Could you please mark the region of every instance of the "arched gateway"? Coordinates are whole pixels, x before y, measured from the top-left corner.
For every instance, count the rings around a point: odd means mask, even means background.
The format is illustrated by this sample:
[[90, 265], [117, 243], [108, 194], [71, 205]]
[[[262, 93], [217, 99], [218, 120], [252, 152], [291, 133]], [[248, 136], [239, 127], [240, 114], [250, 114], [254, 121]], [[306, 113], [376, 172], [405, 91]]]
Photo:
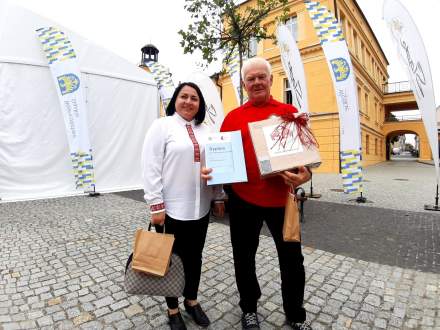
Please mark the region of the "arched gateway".
[[387, 160], [389, 160], [390, 152], [389, 148], [390, 142], [392, 138], [399, 135], [408, 134], [416, 134], [419, 138], [419, 160], [432, 160], [432, 155], [431, 150], [424, 126], [422, 120], [419, 120], [387, 122], [384, 122], [383, 133], [386, 138]]

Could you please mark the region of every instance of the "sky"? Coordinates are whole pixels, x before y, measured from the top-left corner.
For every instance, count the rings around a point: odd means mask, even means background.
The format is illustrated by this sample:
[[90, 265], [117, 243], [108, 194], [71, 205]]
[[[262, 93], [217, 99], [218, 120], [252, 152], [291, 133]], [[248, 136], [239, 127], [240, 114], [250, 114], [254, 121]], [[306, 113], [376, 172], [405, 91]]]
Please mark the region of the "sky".
[[[141, 49], [145, 44], [152, 43], [159, 49], [159, 62], [170, 68], [175, 83], [182, 81], [192, 72], [201, 70], [198, 64], [202, 62], [200, 55], [194, 54], [184, 55], [179, 43], [181, 37], [176, 33], [180, 29], [185, 28], [189, 22], [189, 17], [184, 10], [184, 0], [82, 0], [71, 1], [63, 0], [10, 0], [10, 2], [20, 5], [33, 11], [42, 16], [46, 17], [126, 59], [134, 64], [139, 64], [141, 57]], [[437, 23], [440, 10], [440, 0], [401, 0], [402, 4], [409, 10], [423, 38], [431, 66], [437, 105], [440, 104], [440, 47], [437, 33], [432, 32]], [[375, 33], [390, 64], [389, 68], [390, 82], [407, 81], [408, 79], [400, 62], [385, 23], [382, 19], [382, 8], [383, 0], [357, 0]], [[218, 66], [211, 66], [206, 73], [211, 74], [220, 70]]]

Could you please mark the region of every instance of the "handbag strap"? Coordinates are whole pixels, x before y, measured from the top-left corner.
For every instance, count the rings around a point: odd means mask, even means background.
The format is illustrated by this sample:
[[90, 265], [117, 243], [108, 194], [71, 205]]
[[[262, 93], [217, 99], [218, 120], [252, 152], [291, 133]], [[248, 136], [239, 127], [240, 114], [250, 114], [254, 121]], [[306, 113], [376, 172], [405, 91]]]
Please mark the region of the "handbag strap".
[[129, 256], [128, 260], [127, 260], [125, 269], [125, 273], [127, 273], [128, 268], [130, 264], [132, 261], [133, 257], [133, 253], [132, 252]]

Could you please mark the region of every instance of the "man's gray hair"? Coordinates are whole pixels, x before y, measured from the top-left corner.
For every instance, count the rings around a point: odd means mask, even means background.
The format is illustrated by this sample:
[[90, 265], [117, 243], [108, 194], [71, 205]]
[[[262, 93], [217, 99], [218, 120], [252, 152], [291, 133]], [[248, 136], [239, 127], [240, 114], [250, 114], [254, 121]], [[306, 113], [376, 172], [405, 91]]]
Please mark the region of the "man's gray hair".
[[272, 68], [270, 64], [266, 59], [259, 57], [254, 57], [249, 59], [244, 62], [242, 68], [241, 73], [242, 81], [243, 79], [244, 81], [246, 72], [254, 65], [262, 65], [266, 66], [268, 74], [271, 75], [272, 71]]

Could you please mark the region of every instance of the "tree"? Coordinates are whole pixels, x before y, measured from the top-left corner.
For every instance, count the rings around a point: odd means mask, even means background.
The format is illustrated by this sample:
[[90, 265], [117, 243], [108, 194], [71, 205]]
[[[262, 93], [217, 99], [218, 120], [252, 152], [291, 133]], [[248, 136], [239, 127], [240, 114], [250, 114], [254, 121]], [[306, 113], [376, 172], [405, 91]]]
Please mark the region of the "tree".
[[[274, 9], [279, 8], [280, 12], [276, 19], [280, 21], [285, 21], [289, 10], [287, 6], [288, 0], [256, 0], [246, 1], [228, 0], [185, 0], [185, 10], [190, 13], [192, 21], [188, 26], [185, 32], [183, 29], [178, 32], [182, 38], [180, 43], [184, 50], [184, 53], [192, 53], [196, 50], [200, 50], [203, 58], [208, 64], [218, 59], [219, 52], [224, 54], [224, 63], [230, 63], [234, 49], [237, 49], [239, 58], [239, 67], [240, 73], [242, 66], [244, 57], [248, 50], [249, 44], [253, 37], [258, 41], [265, 39], [275, 39], [274, 34], [268, 32], [266, 27], [261, 25], [262, 20]], [[240, 86], [240, 103], [243, 104], [243, 93]], [[238, 2], [242, 3], [242, 5], [236, 4]]]

